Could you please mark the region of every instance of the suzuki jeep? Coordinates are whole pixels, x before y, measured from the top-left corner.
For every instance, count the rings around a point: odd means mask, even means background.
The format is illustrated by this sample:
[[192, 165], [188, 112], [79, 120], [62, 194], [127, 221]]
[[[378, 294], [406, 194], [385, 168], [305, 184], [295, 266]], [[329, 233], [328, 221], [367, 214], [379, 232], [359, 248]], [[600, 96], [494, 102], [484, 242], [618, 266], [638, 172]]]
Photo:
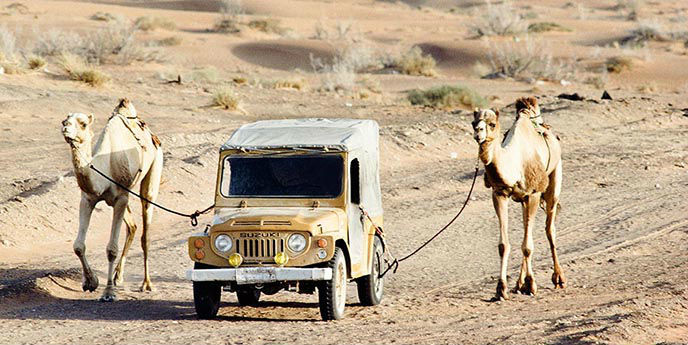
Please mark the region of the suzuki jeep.
[[344, 314], [348, 281], [357, 283], [358, 297], [362, 305], [378, 305], [383, 297], [384, 282], [380, 275], [385, 247], [382, 229], [383, 219], [379, 178], [378, 124], [371, 120], [329, 119], [299, 119], [262, 121], [245, 125], [236, 130], [220, 150], [216, 189], [214, 218], [205, 232], [189, 236], [188, 253], [195, 267], [187, 271], [187, 278], [192, 281], [195, 309], [199, 318], [213, 318], [217, 315], [222, 291], [235, 292], [239, 306], [258, 306], [261, 295], [271, 295], [283, 290], [307, 294], [318, 293], [320, 313], [324, 320], [341, 319]]

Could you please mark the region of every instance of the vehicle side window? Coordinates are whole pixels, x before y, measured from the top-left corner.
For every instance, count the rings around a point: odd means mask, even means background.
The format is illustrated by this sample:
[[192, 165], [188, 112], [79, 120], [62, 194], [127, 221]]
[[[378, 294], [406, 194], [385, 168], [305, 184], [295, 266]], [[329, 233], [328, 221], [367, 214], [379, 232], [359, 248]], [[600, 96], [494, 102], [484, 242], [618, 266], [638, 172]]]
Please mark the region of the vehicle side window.
[[350, 197], [351, 203], [356, 204], [360, 204], [360, 167], [358, 159], [353, 159], [351, 162], [349, 175], [350, 177]]

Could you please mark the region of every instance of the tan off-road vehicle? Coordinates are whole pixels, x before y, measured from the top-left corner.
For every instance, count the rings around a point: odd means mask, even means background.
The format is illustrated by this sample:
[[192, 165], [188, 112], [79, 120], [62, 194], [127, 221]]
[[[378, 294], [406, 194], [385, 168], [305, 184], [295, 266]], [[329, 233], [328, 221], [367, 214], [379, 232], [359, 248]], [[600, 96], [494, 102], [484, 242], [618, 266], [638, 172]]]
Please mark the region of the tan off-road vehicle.
[[312, 294], [318, 291], [321, 316], [324, 320], [339, 319], [344, 315], [347, 281], [354, 280], [357, 284], [359, 301], [365, 305], [378, 305], [382, 299], [384, 282], [380, 276], [385, 245], [381, 230], [383, 214], [379, 182], [378, 124], [371, 120], [327, 119], [286, 120], [262, 121], [245, 125], [238, 129], [221, 148], [218, 168], [214, 219], [206, 232], [193, 235], [188, 240], [189, 255], [196, 264], [186, 275], [193, 283], [195, 309], [199, 318], [213, 318], [218, 314], [221, 291], [236, 292], [239, 305], [258, 305], [261, 294], [273, 294], [283, 290]]

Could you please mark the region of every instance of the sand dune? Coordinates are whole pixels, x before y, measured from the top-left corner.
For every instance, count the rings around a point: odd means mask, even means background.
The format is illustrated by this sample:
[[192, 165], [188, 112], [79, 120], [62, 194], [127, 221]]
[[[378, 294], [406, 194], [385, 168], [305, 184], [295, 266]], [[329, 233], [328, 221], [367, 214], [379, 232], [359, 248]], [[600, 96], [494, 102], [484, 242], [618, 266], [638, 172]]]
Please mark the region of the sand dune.
[[304, 40], [275, 40], [271, 41], [258, 41], [238, 44], [232, 48], [232, 53], [239, 58], [249, 63], [263, 67], [287, 71], [295, 69], [307, 70], [311, 70], [310, 57], [311, 55], [317, 58], [331, 59], [333, 56], [333, 47], [324, 41]]

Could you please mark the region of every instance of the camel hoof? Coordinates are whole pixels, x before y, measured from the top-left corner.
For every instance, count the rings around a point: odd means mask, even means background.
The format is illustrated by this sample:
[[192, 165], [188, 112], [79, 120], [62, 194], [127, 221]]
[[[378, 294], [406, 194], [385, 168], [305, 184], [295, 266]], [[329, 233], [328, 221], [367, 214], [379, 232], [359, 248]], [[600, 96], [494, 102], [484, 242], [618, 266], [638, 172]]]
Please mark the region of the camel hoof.
[[501, 301], [508, 300], [509, 298], [506, 286], [506, 283], [501, 280], [500, 280], [497, 285], [495, 300], [497, 301]]
[[88, 278], [83, 281], [82, 286], [83, 291], [85, 291], [94, 292], [98, 287], [99, 283], [97, 277], [93, 276], [95, 277], [88, 279]]
[[140, 291], [143, 292], [150, 292], [155, 291], [154, 287], [153, 287], [152, 283], [144, 281], [141, 287], [140, 286]]
[[563, 274], [555, 272], [552, 275], [552, 280], [555, 289], [559, 288], [564, 289], [566, 286], [566, 279]]
[[99, 300], [102, 302], [113, 302], [117, 301], [117, 298], [115, 294], [113, 293], [108, 293], [106, 292], [101, 296]]
[[537, 286], [535, 282], [534, 281], [532, 276], [527, 276], [524, 281], [524, 283], [520, 290], [522, 294], [529, 295], [535, 295], [537, 292]]

